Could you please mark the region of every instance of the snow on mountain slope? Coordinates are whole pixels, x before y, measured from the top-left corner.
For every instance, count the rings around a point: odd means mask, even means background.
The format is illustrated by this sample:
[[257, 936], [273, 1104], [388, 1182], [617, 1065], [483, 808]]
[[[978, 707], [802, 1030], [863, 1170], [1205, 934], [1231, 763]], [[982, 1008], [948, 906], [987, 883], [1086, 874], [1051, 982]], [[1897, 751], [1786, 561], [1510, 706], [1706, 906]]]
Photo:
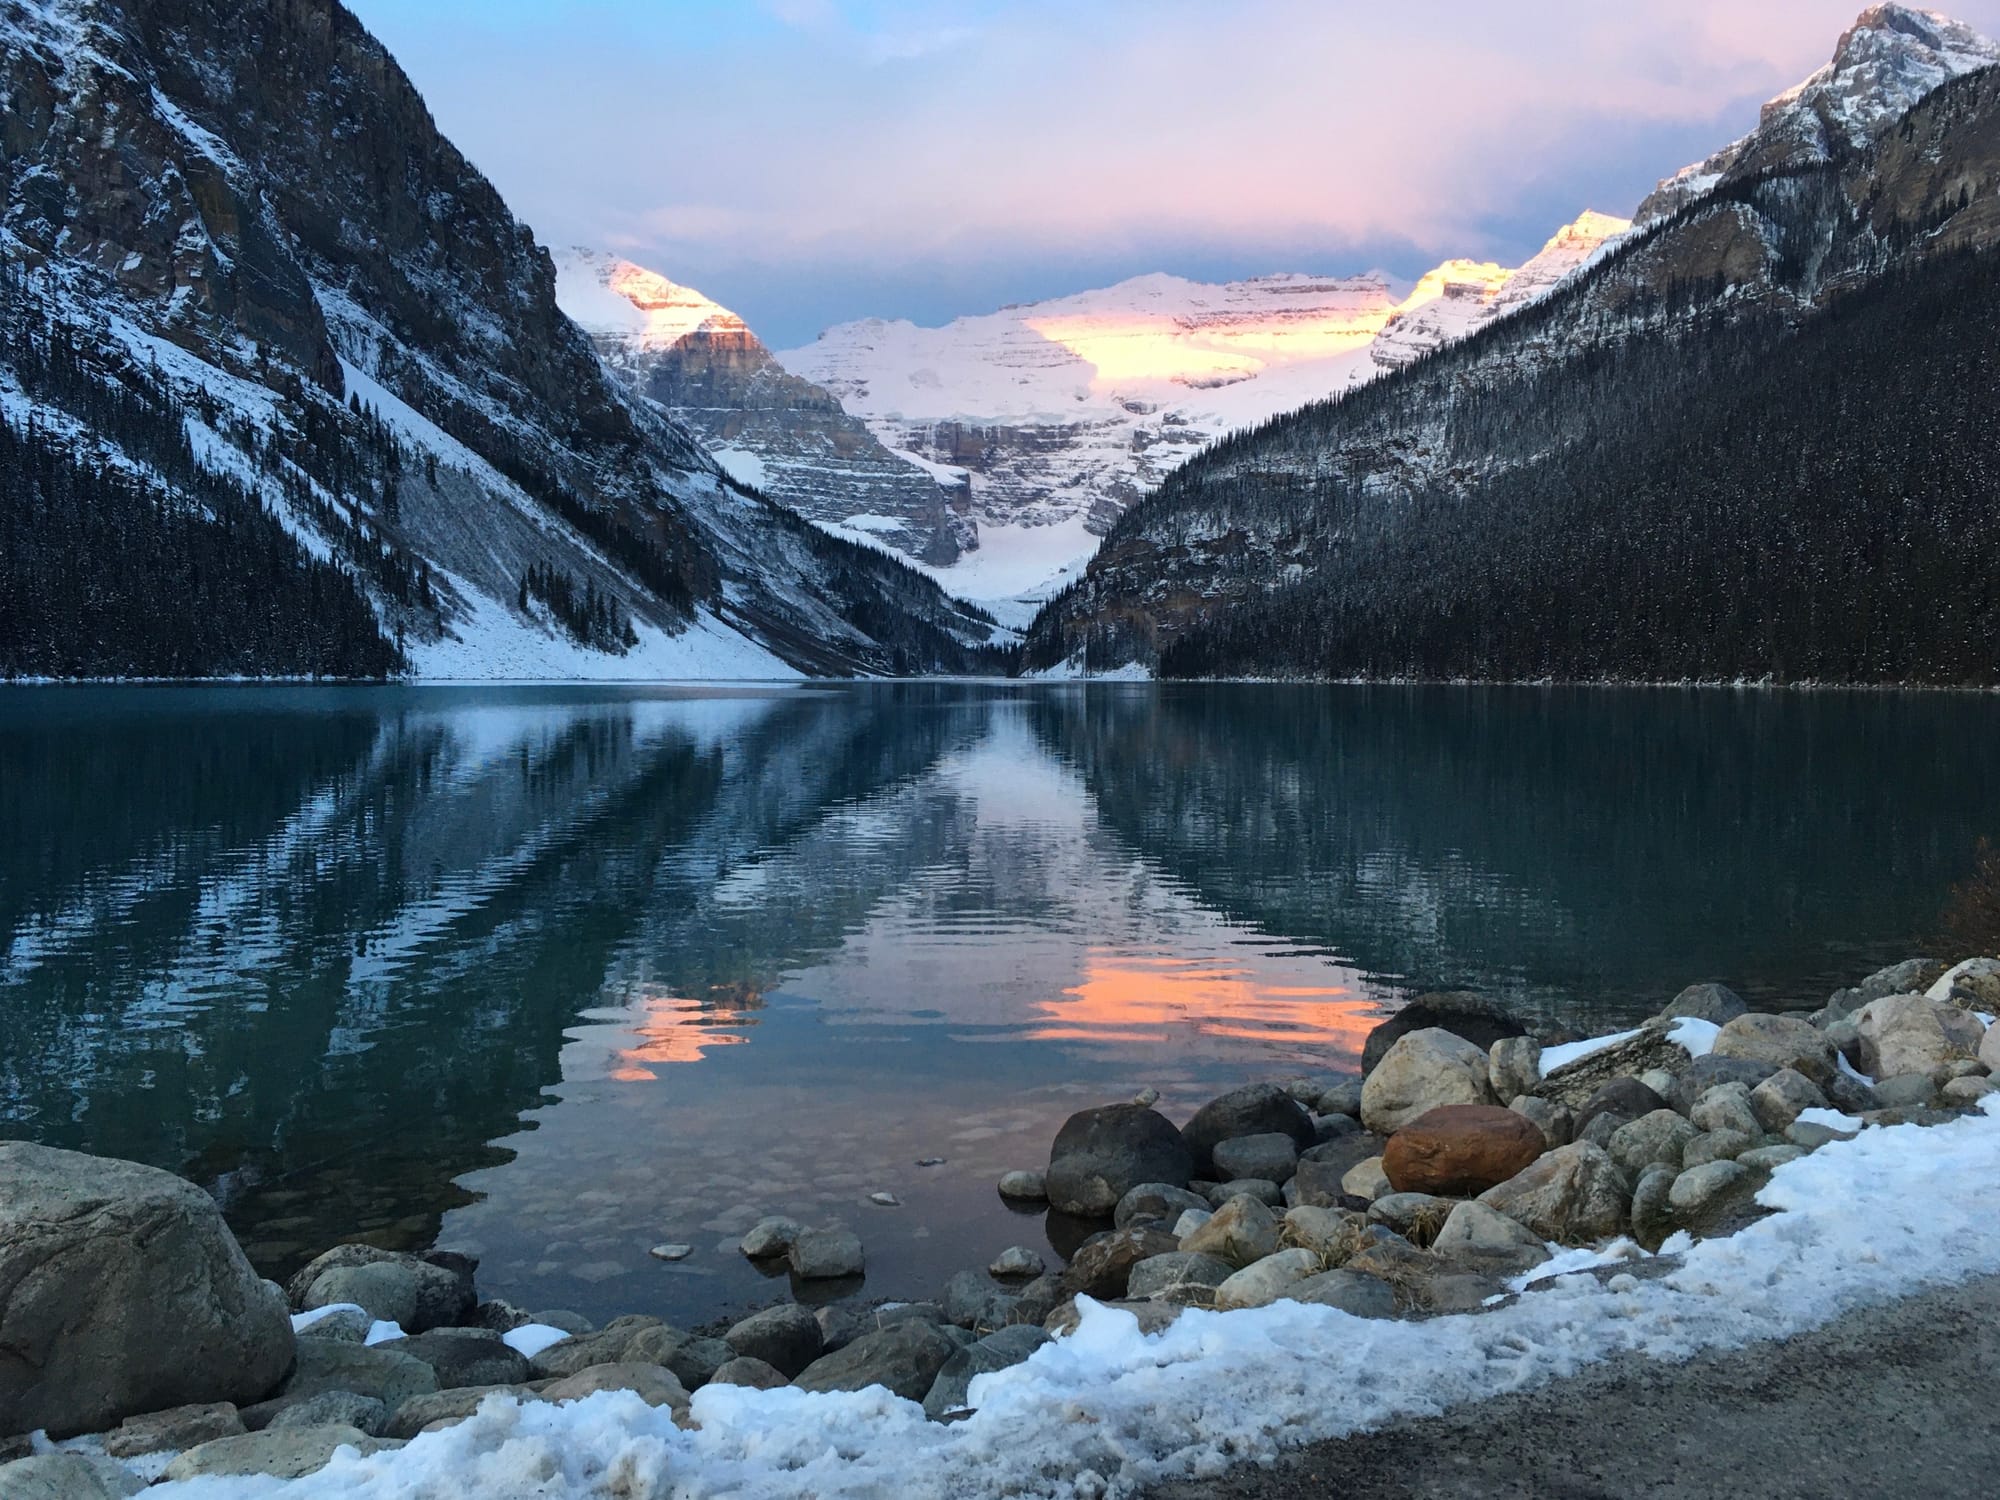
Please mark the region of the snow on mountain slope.
[[1664, 181], [1641, 207], [1636, 218], [1643, 224], [1664, 218], [1732, 176], [1822, 162], [1862, 145], [1943, 83], [2000, 62], [2000, 44], [1940, 13], [1887, 4], [1868, 8], [1840, 39], [1831, 62], [1765, 106], [1757, 129], [1704, 161], [1689, 166]]
[[959, 594], [984, 600], [1043, 599], [1077, 573], [1116, 516], [1216, 438], [1366, 382], [1539, 297], [1608, 247], [1630, 226], [1606, 215], [1586, 213], [1519, 271], [1461, 261], [1446, 263], [1402, 298], [1380, 274], [1341, 278], [1278, 274], [1219, 286], [1152, 274], [1106, 288], [923, 329], [906, 321], [867, 320], [831, 328], [811, 346], [778, 355], [785, 367], [828, 389], [892, 450], [964, 479], [980, 549], [937, 575]]

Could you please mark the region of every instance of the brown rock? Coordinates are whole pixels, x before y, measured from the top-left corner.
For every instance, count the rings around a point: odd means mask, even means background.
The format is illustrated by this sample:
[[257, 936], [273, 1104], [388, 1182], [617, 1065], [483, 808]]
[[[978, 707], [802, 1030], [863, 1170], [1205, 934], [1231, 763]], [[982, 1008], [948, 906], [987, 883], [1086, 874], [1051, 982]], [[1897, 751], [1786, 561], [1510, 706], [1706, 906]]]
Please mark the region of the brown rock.
[[1384, 1153], [1383, 1166], [1392, 1187], [1399, 1193], [1421, 1193], [1453, 1197], [1476, 1195], [1513, 1177], [1543, 1155], [1547, 1141], [1537, 1124], [1509, 1109], [1477, 1105], [1453, 1105], [1430, 1110], [1392, 1136]]
[[1096, 1237], [1081, 1247], [1061, 1277], [1066, 1293], [1088, 1295], [1101, 1300], [1125, 1297], [1131, 1268], [1144, 1259], [1180, 1250], [1179, 1241], [1170, 1233], [1148, 1227], [1133, 1227]]

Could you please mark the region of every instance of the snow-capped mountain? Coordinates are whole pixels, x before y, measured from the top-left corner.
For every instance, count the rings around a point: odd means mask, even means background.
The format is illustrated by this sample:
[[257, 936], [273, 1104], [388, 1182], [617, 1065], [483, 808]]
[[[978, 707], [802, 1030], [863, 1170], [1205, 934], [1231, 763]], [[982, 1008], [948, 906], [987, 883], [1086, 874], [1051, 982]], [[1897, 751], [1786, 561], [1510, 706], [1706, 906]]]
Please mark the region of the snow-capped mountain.
[[1830, 63], [1765, 106], [1757, 130], [1662, 182], [1641, 206], [1636, 217], [1641, 224], [1661, 219], [1710, 191], [1728, 177], [1826, 162], [1864, 145], [1942, 83], [2000, 62], [2000, 44], [1942, 14], [1889, 4], [1868, 8], [1840, 39]]
[[848, 545], [734, 485], [689, 431], [612, 380], [590, 342], [557, 307], [551, 258], [436, 126], [395, 61], [337, 0], [0, 0], [0, 598], [0, 675], [361, 675], [668, 678], [965, 668], [992, 627], [879, 550]]
[[1215, 286], [1161, 274], [927, 329], [905, 321], [866, 320], [830, 328], [814, 344], [778, 355], [785, 367], [830, 391], [889, 448], [966, 485], [980, 547], [943, 576], [960, 595], [988, 600], [1044, 596], [1076, 573], [1119, 514], [1217, 437], [1362, 384], [1539, 297], [1614, 244], [1628, 223], [1588, 212], [1518, 270], [1463, 261], [1446, 263], [1402, 296], [1379, 274], [1344, 278], [1277, 275]]
[[557, 253], [557, 298], [564, 311], [590, 334], [601, 355], [626, 385], [696, 433], [729, 475], [828, 527], [867, 535], [929, 564], [949, 567], [976, 538], [973, 528], [954, 513], [952, 502], [966, 499], [963, 484], [941, 485], [937, 475], [885, 450], [863, 422], [847, 413], [831, 394], [784, 369], [741, 318], [704, 295], [621, 257], [576, 247]]

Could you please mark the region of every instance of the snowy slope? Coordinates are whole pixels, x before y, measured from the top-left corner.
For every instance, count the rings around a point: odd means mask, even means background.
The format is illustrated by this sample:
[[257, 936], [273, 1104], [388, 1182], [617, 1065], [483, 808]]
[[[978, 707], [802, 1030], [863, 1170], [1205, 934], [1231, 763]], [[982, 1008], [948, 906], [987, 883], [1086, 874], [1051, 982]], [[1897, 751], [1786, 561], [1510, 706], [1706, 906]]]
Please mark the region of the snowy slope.
[[1217, 437], [1353, 387], [1531, 302], [1616, 242], [1627, 222], [1588, 212], [1518, 271], [1461, 261], [1448, 262], [1402, 295], [1380, 274], [1343, 278], [1277, 275], [1215, 286], [1161, 274], [927, 329], [905, 321], [866, 320], [829, 329], [813, 345], [778, 355], [787, 367], [831, 391], [890, 448], [966, 483], [980, 550], [935, 574], [961, 595], [986, 600], [1045, 597], [1077, 572], [1116, 516]]

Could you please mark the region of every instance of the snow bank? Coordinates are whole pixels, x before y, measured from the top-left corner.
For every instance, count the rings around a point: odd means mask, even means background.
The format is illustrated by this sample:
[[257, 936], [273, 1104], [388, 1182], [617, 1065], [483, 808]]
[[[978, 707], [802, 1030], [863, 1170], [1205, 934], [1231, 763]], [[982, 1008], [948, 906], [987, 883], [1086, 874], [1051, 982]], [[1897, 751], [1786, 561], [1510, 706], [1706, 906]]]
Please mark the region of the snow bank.
[[1190, 1310], [1161, 1335], [1142, 1337], [1131, 1315], [1089, 1304], [1077, 1332], [1040, 1350], [1027, 1364], [973, 1381], [974, 1417], [949, 1427], [926, 1422], [919, 1408], [880, 1391], [833, 1395], [707, 1387], [693, 1397], [701, 1431], [685, 1432], [629, 1394], [602, 1394], [566, 1407], [491, 1399], [473, 1419], [389, 1453], [345, 1459], [302, 1481], [209, 1479], [163, 1488], [167, 1500], [344, 1497], [373, 1500], [645, 1495], [803, 1500], [840, 1497], [1022, 1495], [1108, 1500], [1172, 1478], [1206, 1478], [1288, 1447], [1542, 1383], [1628, 1351], [1666, 1359], [1795, 1335], [1862, 1305], [2000, 1270], [2000, 1230], [1985, 1199], [1965, 1186], [2000, 1179], [2000, 1097], [1947, 1126], [1872, 1128], [1780, 1168], [1759, 1200], [1780, 1212], [1730, 1237], [1686, 1246], [1683, 1264], [1659, 1279], [1567, 1274], [1491, 1312], [1409, 1323], [1358, 1319], [1333, 1309], [1289, 1304], [1222, 1314]]

